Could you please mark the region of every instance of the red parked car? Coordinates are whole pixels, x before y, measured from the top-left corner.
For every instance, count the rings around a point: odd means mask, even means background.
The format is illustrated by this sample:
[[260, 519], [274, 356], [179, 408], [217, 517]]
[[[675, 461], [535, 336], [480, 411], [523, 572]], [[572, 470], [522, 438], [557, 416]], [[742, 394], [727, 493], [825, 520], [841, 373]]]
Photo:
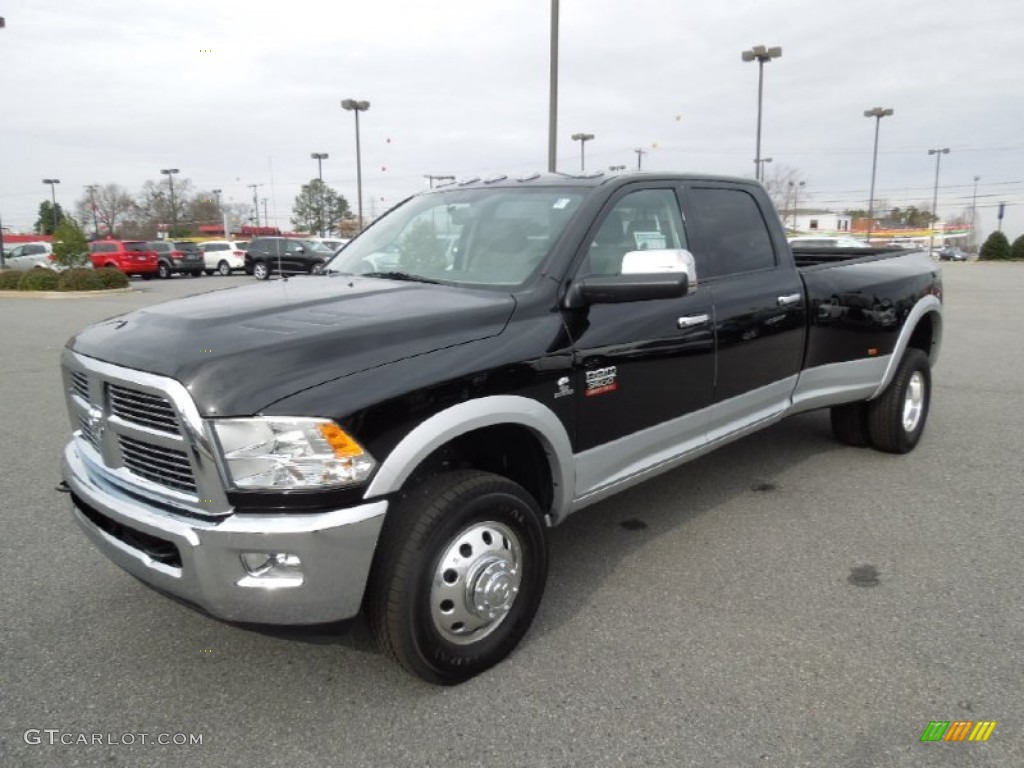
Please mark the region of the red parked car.
[[95, 269], [114, 267], [129, 275], [139, 275], [146, 280], [151, 279], [158, 271], [158, 258], [156, 252], [150, 249], [146, 242], [140, 241], [100, 240], [89, 243], [90, 258]]

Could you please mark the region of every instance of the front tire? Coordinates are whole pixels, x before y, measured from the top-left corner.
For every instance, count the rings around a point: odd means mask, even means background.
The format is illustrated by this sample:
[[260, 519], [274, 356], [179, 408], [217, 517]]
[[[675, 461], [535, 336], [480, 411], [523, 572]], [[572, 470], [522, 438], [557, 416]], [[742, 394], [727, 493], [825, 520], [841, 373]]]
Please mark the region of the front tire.
[[433, 683], [448, 685], [460, 683], [500, 662], [513, 650], [529, 628], [543, 593], [547, 574], [547, 543], [540, 509], [532, 496], [516, 483], [492, 473], [469, 470], [438, 474], [410, 490], [388, 514], [382, 531], [364, 604], [371, 628], [382, 650], [413, 674]]
[[270, 275], [269, 267], [263, 262], [256, 262], [253, 267], [253, 275], [259, 280], [267, 280]]
[[907, 453], [916, 446], [924, 429], [929, 410], [931, 387], [930, 360], [925, 352], [916, 348], [909, 348], [899, 364], [893, 379], [882, 395], [868, 404], [868, 426], [872, 443], [880, 450], [892, 453]]

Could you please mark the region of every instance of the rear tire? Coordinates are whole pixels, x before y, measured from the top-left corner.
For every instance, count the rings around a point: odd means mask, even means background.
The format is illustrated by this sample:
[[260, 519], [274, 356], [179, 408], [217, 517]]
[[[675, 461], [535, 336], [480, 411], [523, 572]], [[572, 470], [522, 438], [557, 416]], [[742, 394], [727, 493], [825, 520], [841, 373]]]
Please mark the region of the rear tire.
[[[225, 261], [223, 260], [218, 263], [217, 272], [222, 276], [228, 276], [231, 274], [231, 270], [230, 265]], [[209, 273], [212, 274], [212, 272]]]
[[158, 266], [158, 277], [161, 279], [168, 279], [171, 277], [172, 273], [170, 266], [163, 262], [160, 262]]
[[870, 433], [868, 425], [868, 404], [864, 402], [855, 402], [832, 407], [830, 411], [832, 431], [835, 437], [839, 442], [856, 447], [868, 447], [871, 443]]
[[369, 624], [383, 652], [411, 673], [436, 684], [451, 685], [467, 680], [503, 660], [515, 647], [530, 627], [545, 587], [548, 557], [546, 536], [538, 503], [519, 485], [503, 477], [482, 471], [469, 470], [440, 473], [412, 489], [389, 511], [382, 530], [364, 602]]
[[910, 348], [905, 353], [890, 384], [880, 396], [868, 404], [868, 425], [872, 443], [880, 450], [892, 453], [907, 453], [916, 446], [924, 429], [929, 410], [931, 387], [930, 361], [926, 353], [916, 348]]

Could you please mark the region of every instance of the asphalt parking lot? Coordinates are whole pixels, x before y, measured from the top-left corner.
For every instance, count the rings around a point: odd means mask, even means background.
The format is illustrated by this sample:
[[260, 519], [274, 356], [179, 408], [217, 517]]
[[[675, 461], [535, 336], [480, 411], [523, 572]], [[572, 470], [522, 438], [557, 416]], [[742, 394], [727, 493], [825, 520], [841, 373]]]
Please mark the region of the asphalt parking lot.
[[[798, 416], [589, 509], [551, 532], [552, 570], [538, 619], [518, 651], [500, 666], [457, 688], [433, 688], [407, 675], [377, 653], [361, 620], [326, 628], [272, 631], [222, 624], [147, 589], [95, 552], [71, 519], [65, 497], [57, 492], [60, 451], [69, 434], [57, 359], [66, 338], [89, 323], [175, 296], [249, 283], [248, 276], [133, 282], [139, 293], [76, 299], [0, 299], [0, 421], [3, 431], [0, 621], [0, 766], [1024, 766], [1024, 595], [1021, 556], [1024, 551], [1024, 344], [1024, 265], [945, 264], [946, 328], [929, 423], [918, 450], [902, 458], [834, 443], [825, 412]], [[994, 720], [998, 723], [987, 743], [921, 743], [922, 731], [934, 720]], [[139, 734], [201, 735], [202, 745], [141, 743]], [[62, 734], [102, 734], [101, 744], [60, 744]]]

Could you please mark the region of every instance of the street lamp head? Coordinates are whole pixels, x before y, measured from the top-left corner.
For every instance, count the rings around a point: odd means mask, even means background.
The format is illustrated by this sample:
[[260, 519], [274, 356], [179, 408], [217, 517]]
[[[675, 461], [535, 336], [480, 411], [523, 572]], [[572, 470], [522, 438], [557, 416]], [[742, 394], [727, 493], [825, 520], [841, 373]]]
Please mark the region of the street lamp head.
[[741, 57], [744, 62], [748, 62], [756, 60], [762, 63], [768, 62], [772, 59], [781, 57], [782, 53], [782, 48], [777, 46], [771, 47], [767, 47], [763, 45], [754, 46], [749, 50], [741, 52]]
[[42, 183], [51, 185], [60, 183], [60, 179], [44, 179], [43, 178]]
[[929, 155], [942, 154], [948, 154], [951, 150], [947, 147], [948, 148], [933, 149], [929, 149], [928, 152]]
[[864, 111], [864, 117], [871, 117], [880, 118], [882, 117], [894, 115], [894, 111], [892, 108], [874, 107], [876, 108]]
[[161, 174], [169, 175], [178, 174], [180, 169], [175, 168], [171, 168], [167, 169], [160, 169]]
[[595, 138], [594, 134], [582, 133], [574, 133], [571, 138], [575, 141], [586, 141], [591, 140]]
[[310, 154], [312, 159], [324, 160], [329, 158], [329, 153], [314, 153], [316, 152]]
[[342, 108], [349, 111], [365, 111], [369, 109], [370, 103], [364, 100], [344, 99], [341, 103]]

